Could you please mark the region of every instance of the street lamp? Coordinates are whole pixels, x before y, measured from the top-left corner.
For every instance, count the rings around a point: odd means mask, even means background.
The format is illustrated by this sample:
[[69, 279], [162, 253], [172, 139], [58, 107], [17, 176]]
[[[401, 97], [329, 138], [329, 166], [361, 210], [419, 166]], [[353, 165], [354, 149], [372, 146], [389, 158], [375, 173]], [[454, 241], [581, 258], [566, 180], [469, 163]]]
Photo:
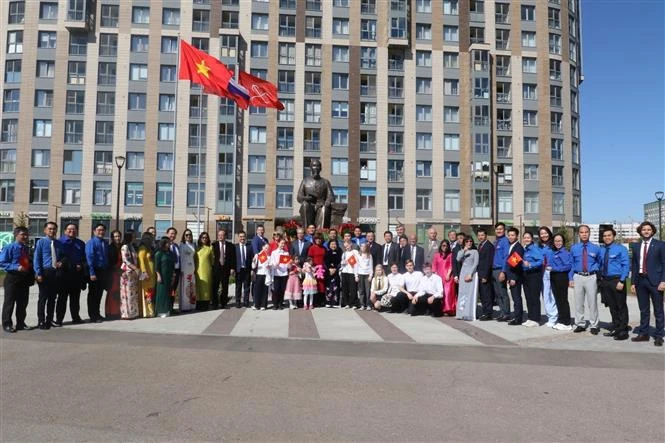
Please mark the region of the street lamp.
[[661, 240], [663, 239], [662, 228], [662, 201], [665, 195], [664, 191], [657, 191], [656, 193], [655, 191], [655, 196], [658, 202], [658, 221], [659, 219], [658, 225], [659, 239]]
[[116, 201], [116, 230], [119, 230], [119, 217], [120, 207], [121, 185], [121, 170], [124, 166], [126, 158], [123, 156], [115, 156], [115, 163], [118, 170], [117, 196]]
[[207, 217], [206, 230], [209, 234], [210, 232], [210, 211], [212, 210], [211, 208], [206, 206], [207, 213]]

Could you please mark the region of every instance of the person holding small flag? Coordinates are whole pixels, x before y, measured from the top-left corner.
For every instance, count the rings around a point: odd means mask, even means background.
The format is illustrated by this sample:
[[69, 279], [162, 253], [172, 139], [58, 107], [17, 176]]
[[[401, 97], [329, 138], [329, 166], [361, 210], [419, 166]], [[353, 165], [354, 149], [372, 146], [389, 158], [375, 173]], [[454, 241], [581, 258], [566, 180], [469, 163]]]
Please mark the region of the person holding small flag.
[[344, 252], [341, 259], [341, 267], [340, 271], [341, 279], [341, 305], [348, 309], [358, 309], [358, 295], [357, 284], [359, 279], [358, 272], [358, 266], [360, 259], [358, 251], [353, 248], [354, 244], [350, 241], [346, 241], [344, 244]]
[[267, 308], [268, 288], [271, 283], [270, 256], [269, 253], [269, 245], [266, 241], [263, 245], [260, 250], [252, 259], [252, 283], [253, 299], [254, 303], [252, 307], [253, 310], [264, 310]]
[[528, 320], [521, 324], [526, 327], [535, 327], [540, 326], [541, 311], [540, 306], [540, 296], [543, 286], [542, 274], [543, 256], [542, 250], [534, 243], [533, 236], [530, 232], [525, 232], [522, 237], [524, 251], [522, 263], [523, 275], [523, 283], [528, 313]]
[[[35, 282], [30, 261], [28, 242], [29, 230], [24, 227], [16, 227], [14, 231], [14, 242], [5, 246], [0, 253], [0, 269], [6, 272], [3, 284], [4, 290], [4, 298], [2, 312], [2, 326], [4, 331], [8, 333], [14, 333], [18, 330], [30, 330], [34, 328], [25, 324], [26, 313], [29, 297], [29, 287]], [[12, 322], [12, 314], [15, 308], [16, 319], [15, 328]]]
[[514, 227], [510, 227], [507, 232], [507, 237], [509, 244], [507, 258], [503, 270], [513, 301], [514, 309], [514, 316], [512, 320], [508, 322], [510, 326], [522, 325], [523, 315], [522, 290], [523, 274], [522, 263], [524, 252], [522, 245], [518, 242], [519, 230]]
[[291, 262], [291, 258], [286, 247], [286, 239], [280, 238], [276, 248], [270, 255], [270, 265], [272, 277], [273, 290], [272, 297], [274, 310], [283, 309], [283, 303]]

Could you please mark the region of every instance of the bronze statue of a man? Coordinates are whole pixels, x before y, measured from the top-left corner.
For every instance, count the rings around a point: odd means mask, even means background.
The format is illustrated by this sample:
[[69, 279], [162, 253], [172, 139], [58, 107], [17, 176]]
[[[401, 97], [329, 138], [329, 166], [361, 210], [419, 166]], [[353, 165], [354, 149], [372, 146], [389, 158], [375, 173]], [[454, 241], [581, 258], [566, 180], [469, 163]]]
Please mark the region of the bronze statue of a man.
[[311, 176], [303, 179], [297, 194], [297, 201], [301, 203], [300, 212], [303, 225], [306, 226], [312, 224], [320, 228], [326, 228], [330, 227], [331, 210], [331, 205], [334, 201], [334, 193], [330, 183], [327, 179], [320, 177], [321, 168], [321, 164], [319, 160], [312, 160], [310, 164], [311, 172]]

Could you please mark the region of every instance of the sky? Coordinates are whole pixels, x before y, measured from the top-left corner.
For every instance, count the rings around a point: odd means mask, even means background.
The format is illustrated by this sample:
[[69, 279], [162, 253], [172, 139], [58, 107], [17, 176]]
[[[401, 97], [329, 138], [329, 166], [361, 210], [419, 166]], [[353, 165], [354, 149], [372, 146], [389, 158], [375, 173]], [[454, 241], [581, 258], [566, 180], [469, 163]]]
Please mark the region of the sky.
[[665, 0], [582, 0], [582, 57], [584, 80], [580, 88], [582, 187], [582, 221], [588, 223], [641, 221], [643, 217], [643, 204], [655, 200], [654, 192], [665, 190]]

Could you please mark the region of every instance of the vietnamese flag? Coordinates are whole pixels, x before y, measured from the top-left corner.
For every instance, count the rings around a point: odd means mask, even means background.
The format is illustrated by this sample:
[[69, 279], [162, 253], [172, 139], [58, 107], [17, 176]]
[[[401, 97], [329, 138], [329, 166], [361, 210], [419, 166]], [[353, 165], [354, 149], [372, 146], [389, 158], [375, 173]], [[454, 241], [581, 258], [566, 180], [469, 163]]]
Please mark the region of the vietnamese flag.
[[282, 254], [284, 255], [280, 255], [279, 263], [282, 264], [287, 264], [291, 261], [291, 257], [287, 254]]
[[507, 260], [508, 264], [513, 268], [517, 266], [522, 260], [522, 258], [517, 252], [513, 252], [509, 258]]
[[284, 106], [278, 98], [277, 87], [272, 83], [242, 71], [239, 72], [238, 83], [245, 88], [249, 95], [249, 101], [250, 105], [256, 107], [275, 108], [279, 110], [283, 110]]
[[233, 76], [233, 72], [229, 70], [227, 66], [217, 59], [204, 52], [197, 49], [181, 40], [180, 55], [179, 80], [189, 80], [202, 86], [205, 92], [221, 96], [228, 97], [229, 93], [228, 89], [229, 83]]
[[357, 263], [357, 261], [354, 255], [352, 255], [347, 259], [347, 263], [352, 266], [355, 266]]
[[264, 262], [268, 259], [268, 255], [265, 252], [262, 252], [258, 255], [258, 259], [260, 263], [266, 263]]
[[25, 271], [30, 271], [31, 267], [28, 254], [26, 253], [22, 253], [18, 261], [18, 263], [22, 268]]

